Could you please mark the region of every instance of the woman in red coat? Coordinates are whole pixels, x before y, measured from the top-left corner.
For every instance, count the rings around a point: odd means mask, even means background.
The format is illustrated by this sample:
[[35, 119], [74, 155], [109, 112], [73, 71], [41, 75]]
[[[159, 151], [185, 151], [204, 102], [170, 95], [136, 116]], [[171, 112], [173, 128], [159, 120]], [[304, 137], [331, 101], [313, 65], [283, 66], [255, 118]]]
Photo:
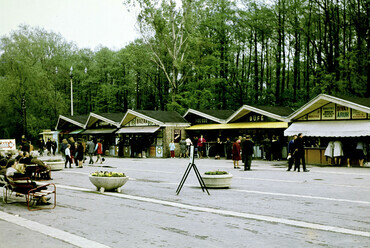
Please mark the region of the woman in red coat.
[[232, 151], [232, 158], [234, 166], [234, 168], [240, 168], [239, 165], [239, 160], [241, 159], [240, 152], [241, 148], [240, 147], [239, 141], [237, 138], [233, 144]]

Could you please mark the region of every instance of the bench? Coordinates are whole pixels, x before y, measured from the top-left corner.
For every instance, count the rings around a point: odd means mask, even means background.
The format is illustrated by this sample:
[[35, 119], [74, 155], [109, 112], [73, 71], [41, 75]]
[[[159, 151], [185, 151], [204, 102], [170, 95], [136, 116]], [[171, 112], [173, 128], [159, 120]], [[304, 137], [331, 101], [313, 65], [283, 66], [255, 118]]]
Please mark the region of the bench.
[[[28, 210], [32, 211], [44, 209], [54, 209], [56, 206], [56, 188], [55, 184], [50, 183], [48, 184], [44, 184], [38, 185], [29, 178], [28, 177], [16, 178], [7, 177], [3, 175], [0, 175], [0, 185], [3, 184], [3, 200], [5, 203], [9, 203], [9, 199], [12, 195], [14, 193], [25, 197]], [[53, 204], [49, 205], [42, 206], [37, 204], [41, 197], [46, 197], [50, 195], [53, 200]], [[52, 188], [52, 190], [48, 190], [48, 186]]]

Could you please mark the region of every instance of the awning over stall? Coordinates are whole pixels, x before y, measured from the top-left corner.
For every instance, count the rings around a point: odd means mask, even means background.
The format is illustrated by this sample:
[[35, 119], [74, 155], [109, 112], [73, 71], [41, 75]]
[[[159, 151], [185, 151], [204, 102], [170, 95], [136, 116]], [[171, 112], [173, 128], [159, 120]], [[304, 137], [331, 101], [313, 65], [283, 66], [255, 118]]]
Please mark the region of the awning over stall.
[[119, 129], [116, 133], [118, 134], [123, 133], [129, 134], [134, 133], [154, 133], [161, 127], [157, 126], [135, 126], [133, 127], [123, 127]]
[[85, 130], [83, 129], [79, 129], [75, 130], [69, 133], [69, 134], [73, 135], [71, 134], [79, 134], [83, 132]]
[[292, 136], [301, 133], [305, 136], [322, 137], [349, 137], [370, 136], [370, 120], [349, 120], [347, 121], [316, 121], [296, 122], [290, 125], [284, 132], [284, 136]]
[[185, 129], [187, 130], [208, 130], [229, 129], [259, 129], [280, 128], [287, 128], [289, 123], [285, 122], [240, 122], [242, 123], [237, 123], [217, 124], [201, 124], [192, 126], [188, 128]]
[[115, 128], [111, 129], [88, 129], [81, 133], [84, 134], [110, 134], [117, 130], [118, 129]]

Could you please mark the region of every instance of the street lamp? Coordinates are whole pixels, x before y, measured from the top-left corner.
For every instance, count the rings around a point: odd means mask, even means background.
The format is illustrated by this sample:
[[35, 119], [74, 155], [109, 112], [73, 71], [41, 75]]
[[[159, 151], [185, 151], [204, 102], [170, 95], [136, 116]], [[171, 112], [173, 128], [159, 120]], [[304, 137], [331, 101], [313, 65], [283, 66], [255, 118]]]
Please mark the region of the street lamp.
[[73, 84], [72, 80], [73, 76], [72, 71], [73, 73], [73, 67], [71, 66], [70, 70], [70, 74], [71, 90], [71, 116], [73, 116]]

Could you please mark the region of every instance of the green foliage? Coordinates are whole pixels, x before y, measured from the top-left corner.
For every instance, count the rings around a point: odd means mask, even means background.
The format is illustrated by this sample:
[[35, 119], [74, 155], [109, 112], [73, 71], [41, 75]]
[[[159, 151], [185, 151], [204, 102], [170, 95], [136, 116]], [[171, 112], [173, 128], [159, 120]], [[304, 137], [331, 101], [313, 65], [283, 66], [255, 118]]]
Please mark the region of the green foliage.
[[369, 35], [370, 31], [368, 6], [362, 1], [329, 1], [327, 6], [318, 1], [297, 0], [293, 1], [280, 0], [267, 2], [243, 0], [238, 2], [225, 0], [176, 1], [172, 0], [126, 0], [124, 4], [135, 5], [139, 8], [138, 22], [142, 37], [118, 51], [113, 51], [105, 47], [100, 47], [93, 51], [89, 49], [78, 49], [74, 44], [66, 42], [60, 35], [36, 28], [21, 26], [0, 41], [0, 138], [18, 138], [25, 133], [34, 140], [43, 129], [54, 129], [59, 114], [70, 115], [70, 67], [73, 66], [73, 77], [74, 115], [81, 115], [93, 112], [123, 112], [130, 108], [141, 109], [173, 110], [183, 114], [188, 108], [199, 109], [238, 109], [242, 104], [257, 105], [283, 105], [298, 108], [318, 94], [323, 93], [339, 95], [370, 96]]
[[217, 170], [218, 171], [210, 171], [203, 173], [206, 175], [224, 175], [229, 174], [229, 173], [225, 171], [221, 171]]

